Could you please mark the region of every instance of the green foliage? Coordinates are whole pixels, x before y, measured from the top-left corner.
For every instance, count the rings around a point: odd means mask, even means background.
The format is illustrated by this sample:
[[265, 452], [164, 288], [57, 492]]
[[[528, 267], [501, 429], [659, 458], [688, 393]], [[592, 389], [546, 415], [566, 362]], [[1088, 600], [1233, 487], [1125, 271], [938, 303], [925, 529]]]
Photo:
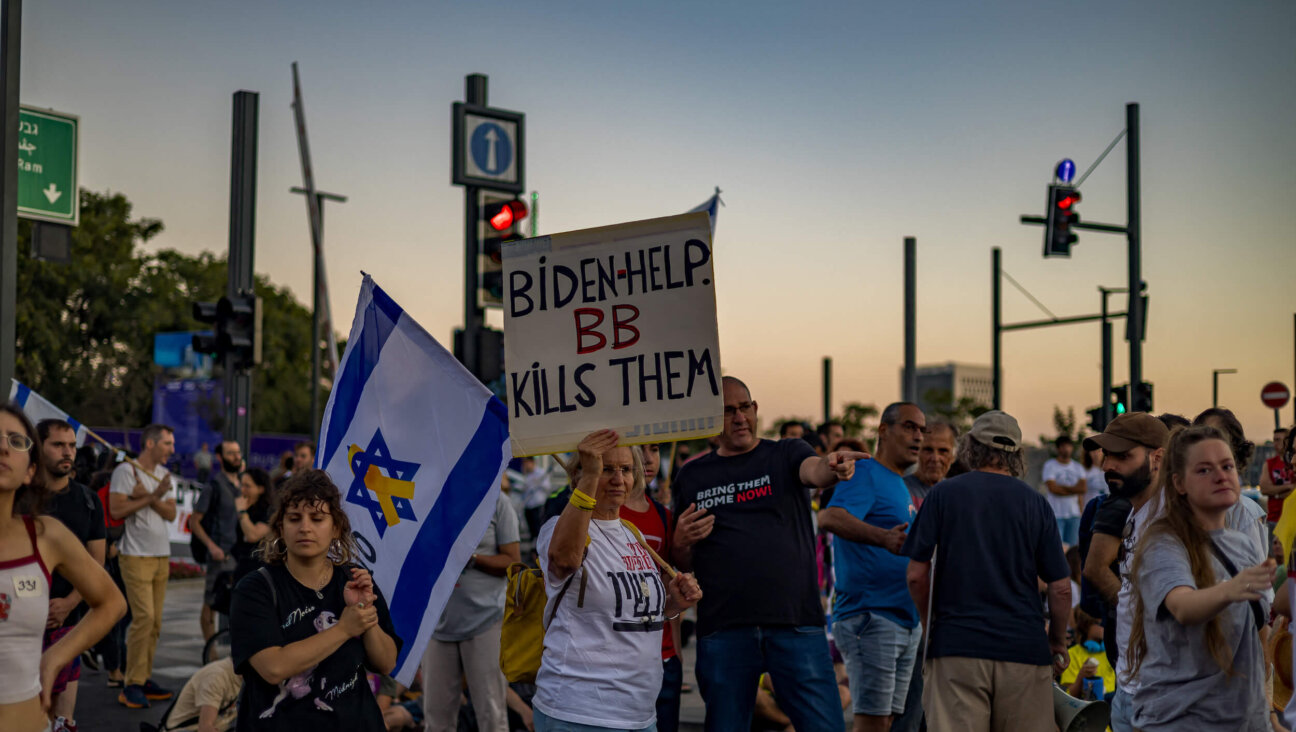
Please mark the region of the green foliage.
[[[1074, 406], [1068, 407], [1065, 414], [1058, 405], [1054, 405], [1052, 419], [1057, 438], [1064, 435], [1075, 440], [1078, 436], [1077, 426], [1078, 427]], [[1048, 441], [1041, 435], [1041, 443], [1045, 445]]]
[[[160, 372], [152, 362], [153, 337], [156, 332], [194, 330], [206, 327], [192, 319], [192, 301], [219, 299], [226, 291], [226, 260], [206, 251], [194, 257], [171, 249], [149, 253], [140, 246], [162, 231], [162, 222], [150, 219], [131, 220], [131, 203], [121, 194], [81, 191], [81, 225], [72, 231], [72, 264], [37, 261], [30, 256], [31, 223], [20, 222], [17, 305], [16, 377], [88, 425], [135, 427], [151, 422], [153, 385]], [[259, 275], [255, 279], [255, 293], [263, 299], [263, 364], [254, 371], [252, 429], [257, 432], [309, 433], [310, 312], [287, 291]]]
[[939, 416], [957, 427], [960, 434], [968, 432], [975, 418], [990, 410], [990, 407], [967, 396], [961, 397], [956, 404], [950, 391], [943, 389], [933, 389], [924, 393], [922, 400], [931, 407], [927, 416]]
[[842, 425], [845, 436], [862, 439], [871, 442], [877, 427], [868, 424], [874, 419], [878, 417], [881, 411], [874, 405], [857, 402], [851, 402], [844, 405], [842, 414], [837, 419]]

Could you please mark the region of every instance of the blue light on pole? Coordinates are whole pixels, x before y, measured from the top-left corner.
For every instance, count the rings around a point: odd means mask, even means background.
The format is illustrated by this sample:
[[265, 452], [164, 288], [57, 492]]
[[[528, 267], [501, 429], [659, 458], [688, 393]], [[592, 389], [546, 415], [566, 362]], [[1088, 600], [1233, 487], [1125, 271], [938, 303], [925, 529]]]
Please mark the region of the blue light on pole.
[[1074, 161], [1070, 159], [1062, 159], [1057, 165], [1055, 169], [1055, 175], [1057, 179], [1063, 183], [1071, 183], [1075, 176], [1076, 168]]

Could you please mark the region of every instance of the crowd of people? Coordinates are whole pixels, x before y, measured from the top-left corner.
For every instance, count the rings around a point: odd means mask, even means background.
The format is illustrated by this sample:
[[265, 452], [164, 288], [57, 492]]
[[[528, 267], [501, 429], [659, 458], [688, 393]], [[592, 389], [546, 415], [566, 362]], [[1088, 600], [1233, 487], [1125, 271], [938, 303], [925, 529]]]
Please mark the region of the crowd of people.
[[[199, 629], [204, 640], [227, 628], [231, 654], [200, 669], [177, 694], [152, 679], [171, 556], [167, 527], [177, 511], [171, 472], [175, 433], [161, 424], [145, 428], [138, 457], [102, 469], [87, 485], [74, 481], [75, 429], [56, 419], [33, 425], [17, 406], [0, 406], [0, 730], [73, 730], [81, 660], [102, 665], [127, 708], [172, 701], [159, 730], [453, 730], [569, 732], [678, 729], [685, 674], [680, 651], [691, 636], [697, 647], [694, 671], [709, 730], [1012, 730], [1055, 730], [1054, 691], [1108, 705], [1112, 730], [1290, 730], [1274, 688], [1274, 640], [1286, 633], [1292, 584], [1279, 591], [1293, 539], [1281, 511], [1293, 488], [1291, 432], [1278, 431], [1259, 484], [1268, 506], [1243, 496], [1239, 476], [1255, 451], [1232, 412], [1214, 407], [1191, 421], [1175, 415], [1125, 414], [1079, 444], [1059, 436], [1037, 487], [1028, 486], [1022, 432], [1012, 415], [984, 412], [966, 431], [905, 401], [884, 408], [871, 446], [846, 435], [840, 424], [782, 424], [779, 440], [759, 437], [757, 402], [744, 382], [725, 376], [723, 430], [702, 453], [664, 465], [659, 445], [625, 446], [614, 430], [592, 431], [565, 463], [565, 482], [529, 458], [502, 495], [425, 648], [414, 689], [390, 678], [402, 646], [382, 593], [359, 561], [340, 492], [304, 442], [278, 476], [245, 467], [238, 442], [224, 441], [195, 465], [209, 475], [187, 524], [206, 575]], [[507, 590], [519, 564], [539, 567], [545, 594], [538, 667], [525, 681], [509, 681], [500, 666]]]

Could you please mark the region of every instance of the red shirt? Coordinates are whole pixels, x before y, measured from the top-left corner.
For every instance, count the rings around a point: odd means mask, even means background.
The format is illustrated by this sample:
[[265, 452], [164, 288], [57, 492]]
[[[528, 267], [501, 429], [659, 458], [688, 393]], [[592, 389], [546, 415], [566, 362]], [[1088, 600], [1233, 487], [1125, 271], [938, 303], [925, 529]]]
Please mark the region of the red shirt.
[[[1292, 469], [1277, 455], [1266, 460], [1265, 469], [1275, 486], [1287, 485], [1293, 482]], [[1284, 499], [1269, 497], [1268, 502], [1268, 511], [1267, 522], [1276, 522], [1280, 520]]]
[[[639, 530], [648, 546], [665, 560], [669, 528], [663, 524], [657, 508], [650, 503], [648, 510], [644, 512], [635, 511], [624, 505], [620, 509], [620, 517], [632, 523]], [[677, 655], [674, 644], [671, 624], [668, 620], [663, 627], [662, 642], [662, 659], [666, 660]], [[668, 523], [672, 519], [669, 509], [664, 510]]]

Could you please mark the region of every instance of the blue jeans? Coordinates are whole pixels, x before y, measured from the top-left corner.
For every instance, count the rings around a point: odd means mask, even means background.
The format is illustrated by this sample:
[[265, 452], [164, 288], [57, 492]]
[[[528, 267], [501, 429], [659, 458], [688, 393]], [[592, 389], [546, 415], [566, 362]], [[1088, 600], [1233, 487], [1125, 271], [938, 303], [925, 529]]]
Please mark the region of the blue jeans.
[[1110, 726], [1113, 732], [1133, 732], [1132, 719], [1133, 714], [1132, 705], [1132, 696], [1123, 689], [1118, 688], [1110, 700]]
[[747, 732], [751, 728], [758, 681], [762, 672], [770, 673], [779, 707], [787, 715], [798, 732], [841, 732], [844, 726], [840, 699], [824, 628], [820, 626], [752, 626], [712, 632], [698, 638], [696, 673], [700, 691], [706, 705], [706, 732]]
[[1080, 517], [1072, 517], [1070, 518], [1056, 518], [1057, 527], [1061, 536], [1061, 541], [1071, 547], [1079, 543], [1079, 529]]
[[891, 732], [925, 732], [926, 728], [922, 704], [923, 686], [923, 676], [920, 661], [922, 659], [916, 659], [905, 703], [904, 713], [895, 718], [892, 723]]
[[[613, 729], [558, 720], [548, 716], [537, 708], [533, 708], [533, 721], [535, 732], [608, 732]], [[614, 732], [656, 732], [657, 726], [654, 724], [639, 730], [617, 730]]]
[[921, 635], [920, 627], [907, 628], [878, 613], [866, 612], [835, 620], [833, 637], [844, 660], [849, 680], [853, 712], [857, 715], [884, 717], [903, 713]]
[[679, 721], [683, 675], [683, 668], [681, 658], [677, 655], [663, 662], [663, 683], [656, 702], [657, 728], [658, 732], [676, 732]]

